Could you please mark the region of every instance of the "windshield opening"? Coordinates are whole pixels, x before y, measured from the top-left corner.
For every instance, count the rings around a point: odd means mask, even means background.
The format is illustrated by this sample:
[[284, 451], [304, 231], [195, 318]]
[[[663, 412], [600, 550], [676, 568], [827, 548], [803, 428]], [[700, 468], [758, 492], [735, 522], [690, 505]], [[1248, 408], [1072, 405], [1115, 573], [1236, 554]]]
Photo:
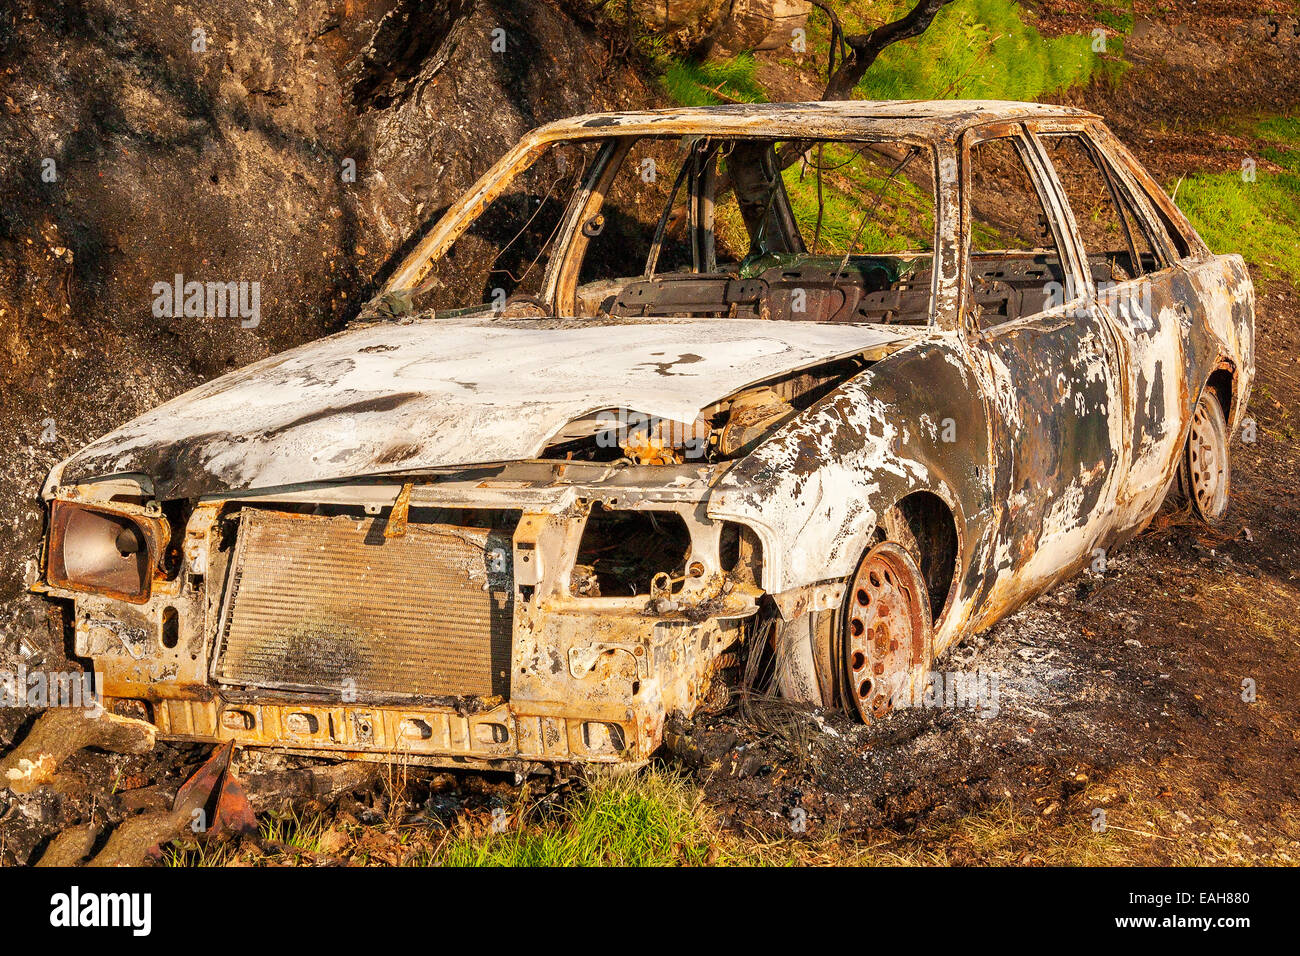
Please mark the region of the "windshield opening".
[[454, 242], [417, 290], [399, 290], [402, 310], [476, 309], [505, 317], [619, 318], [624, 317], [732, 317], [830, 322], [929, 324], [935, 236], [934, 156], [927, 145], [900, 141], [804, 141], [702, 136], [645, 136], [554, 144], [516, 178]]

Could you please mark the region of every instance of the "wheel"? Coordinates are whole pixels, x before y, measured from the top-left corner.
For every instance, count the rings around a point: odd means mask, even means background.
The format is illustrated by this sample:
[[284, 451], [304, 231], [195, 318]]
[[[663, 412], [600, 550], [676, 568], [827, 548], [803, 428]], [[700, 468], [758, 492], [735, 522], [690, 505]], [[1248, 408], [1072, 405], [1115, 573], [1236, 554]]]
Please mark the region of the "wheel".
[[927, 668], [932, 657], [932, 628], [926, 584], [914, 560], [900, 544], [886, 540], [867, 550], [848, 586], [841, 622], [846, 680], [843, 696], [864, 721], [880, 718], [901, 703], [917, 673]]
[[1189, 503], [1194, 514], [1208, 524], [1217, 523], [1223, 516], [1228, 506], [1230, 477], [1229, 434], [1225, 415], [1216, 394], [1208, 387], [1202, 394], [1194, 412], [1190, 432], [1180, 460], [1178, 478], [1180, 496]]
[[536, 297], [523, 294], [515, 294], [508, 298], [499, 311], [499, 318], [545, 318], [550, 317], [550, 312], [544, 301]]

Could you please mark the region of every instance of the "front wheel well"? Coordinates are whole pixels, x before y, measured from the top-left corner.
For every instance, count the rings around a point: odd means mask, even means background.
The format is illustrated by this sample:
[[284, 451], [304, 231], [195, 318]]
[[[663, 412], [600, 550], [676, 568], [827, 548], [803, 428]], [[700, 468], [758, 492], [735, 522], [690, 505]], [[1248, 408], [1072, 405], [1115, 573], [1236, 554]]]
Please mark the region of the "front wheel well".
[[926, 582], [932, 621], [936, 630], [950, 600], [957, 574], [960, 545], [960, 536], [955, 514], [945, 499], [929, 490], [910, 493], [899, 501], [883, 515], [876, 537], [896, 541], [910, 552]]

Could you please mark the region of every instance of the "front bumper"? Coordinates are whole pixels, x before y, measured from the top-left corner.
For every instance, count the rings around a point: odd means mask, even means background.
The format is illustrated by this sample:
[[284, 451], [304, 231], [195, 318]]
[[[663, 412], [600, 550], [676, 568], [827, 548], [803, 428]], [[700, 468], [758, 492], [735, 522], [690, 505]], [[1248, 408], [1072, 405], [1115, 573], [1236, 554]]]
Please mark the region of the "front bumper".
[[[703, 516], [704, 477], [662, 488], [662, 470], [654, 487], [633, 487], [629, 480], [603, 491], [563, 484], [550, 495], [516, 477], [466, 479], [406, 489], [411, 508], [515, 507], [520, 515], [506, 546], [511, 549], [508, 681], [503, 693], [437, 696], [341, 689], [241, 685], [220, 677], [221, 638], [237, 554], [228, 523], [247, 507], [285, 514], [308, 503], [361, 508], [355, 520], [382, 527], [393, 521], [392, 507], [403, 493], [402, 485], [333, 486], [202, 501], [187, 520], [180, 573], [155, 580], [148, 602], [134, 606], [102, 595], [66, 592], [37, 581], [33, 589], [74, 602], [75, 653], [92, 661], [110, 711], [151, 719], [164, 739], [235, 744], [349, 759], [402, 760], [435, 766], [526, 771], [548, 764], [644, 763], [659, 746], [668, 714], [695, 712], [710, 694], [726, 650], [741, 641], [762, 593], [749, 577], [721, 568], [718, 526]], [[596, 501], [678, 513], [689, 525], [694, 575], [657, 597], [574, 597], [568, 580], [587, 513]]]

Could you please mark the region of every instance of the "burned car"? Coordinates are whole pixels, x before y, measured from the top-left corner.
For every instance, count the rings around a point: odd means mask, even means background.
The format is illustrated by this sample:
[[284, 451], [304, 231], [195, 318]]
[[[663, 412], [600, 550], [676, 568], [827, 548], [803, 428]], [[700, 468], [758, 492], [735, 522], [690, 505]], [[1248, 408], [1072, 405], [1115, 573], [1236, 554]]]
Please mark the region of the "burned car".
[[1253, 375], [1253, 290], [1241, 257], [1212, 255], [1167, 195], [1091, 113], [1036, 104], [947, 102], [771, 104], [582, 116], [532, 131], [420, 238], [348, 329], [214, 380], [121, 427], [59, 464], [48, 478], [49, 534], [31, 586], [68, 606], [76, 654], [94, 664], [112, 711], [150, 720], [164, 739], [273, 747], [285, 752], [527, 771], [558, 765], [645, 762], [663, 741], [666, 719], [721, 707], [764, 658], [781, 695], [874, 719], [915, 698], [936, 657], [1139, 532], [1172, 491], [1207, 522], [1227, 507], [1230, 436], [1242, 421]]

